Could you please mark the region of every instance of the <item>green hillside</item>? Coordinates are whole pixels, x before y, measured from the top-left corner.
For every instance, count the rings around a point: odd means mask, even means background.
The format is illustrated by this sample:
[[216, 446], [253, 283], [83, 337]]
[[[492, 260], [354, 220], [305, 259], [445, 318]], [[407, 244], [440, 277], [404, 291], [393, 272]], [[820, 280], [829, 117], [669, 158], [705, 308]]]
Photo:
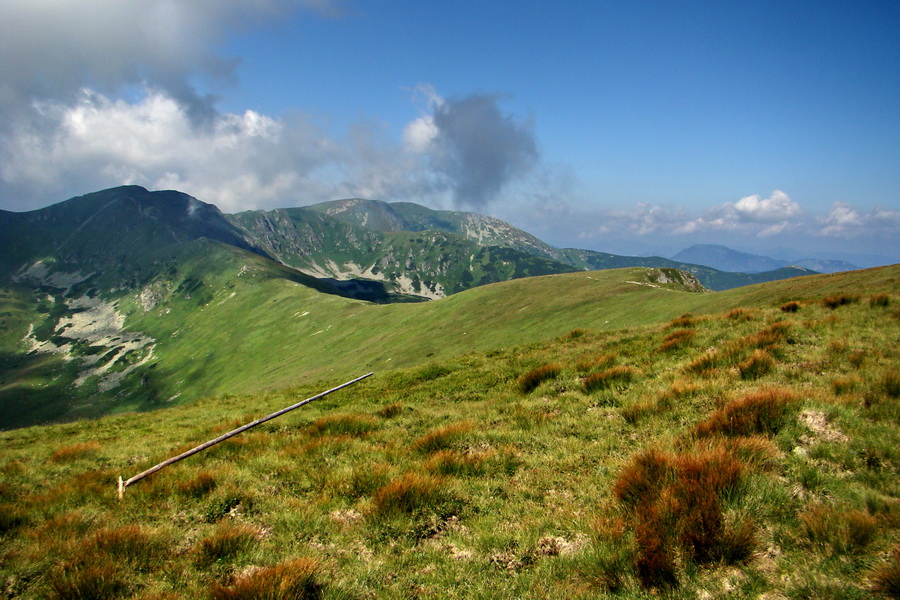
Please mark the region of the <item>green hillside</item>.
[[[319, 203], [303, 209], [306, 213], [315, 212], [343, 224], [379, 232], [392, 232], [407, 231], [414, 232], [435, 231], [456, 235], [482, 246], [498, 246], [556, 262], [580, 270], [596, 270], [634, 267], [673, 268], [684, 270], [695, 275], [706, 288], [713, 290], [721, 290], [812, 274], [811, 270], [798, 267], [785, 267], [763, 272], [746, 273], [721, 271], [704, 265], [672, 260], [656, 256], [646, 257], [623, 256], [589, 250], [553, 247], [532, 235], [501, 220], [470, 212], [434, 210], [414, 203], [400, 202], [391, 203], [356, 198]], [[465, 281], [467, 285], [453, 288], [457, 290], [470, 285], [472, 281]], [[570, 270], [557, 267], [557, 273]], [[340, 257], [351, 262], [352, 258]]]
[[[374, 305], [307, 291], [243, 259], [233, 262], [255, 285], [220, 291], [212, 279], [170, 302], [204, 302], [202, 311], [186, 312], [175, 339], [205, 335], [196, 352], [239, 338], [245, 346], [229, 346], [231, 371], [217, 358], [193, 357], [203, 365], [195, 381], [213, 388], [211, 371], [235, 388], [254, 350], [268, 346], [268, 358], [292, 345], [330, 356], [302, 386], [275, 391], [220, 395], [171, 409], [0, 432], [0, 575], [7, 598], [714, 598], [892, 598], [900, 585], [900, 434], [900, 266], [810, 277], [715, 293], [684, 293], [646, 270], [577, 273], [494, 284], [426, 304]], [[176, 453], [368, 370], [375, 376], [138, 482], [116, 500], [116, 483]], [[261, 287], [273, 311], [255, 311], [242, 335], [219, 335], [210, 325], [238, 327], [242, 298]], [[285, 363], [279, 372], [286, 384], [298, 368]], [[329, 347], [307, 344], [329, 332]]]

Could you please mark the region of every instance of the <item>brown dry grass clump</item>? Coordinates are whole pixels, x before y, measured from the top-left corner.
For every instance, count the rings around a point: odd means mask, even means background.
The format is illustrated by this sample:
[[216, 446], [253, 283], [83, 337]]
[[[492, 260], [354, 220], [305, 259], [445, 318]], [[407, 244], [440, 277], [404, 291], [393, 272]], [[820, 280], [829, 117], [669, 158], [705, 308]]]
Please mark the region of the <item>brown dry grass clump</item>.
[[691, 343], [696, 334], [695, 330], [691, 329], [679, 329], [670, 333], [665, 337], [661, 346], [660, 347], [660, 351], [669, 351], [685, 347]]
[[879, 593], [888, 598], [900, 598], [900, 543], [893, 547], [890, 558], [883, 564], [873, 569], [871, 576], [872, 586], [873, 591]]
[[689, 313], [685, 313], [685, 314], [679, 317], [672, 320], [666, 327], [669, 328], [691, 328], [696, 326], [696, 322], [693, 315]]
[[442, 478], [430, 475], [408, 472], [384, 485], [374, 493], [372, 498], [374, 513], [381, 515], [400, 513], [409, 514], [435, 507], [446, 499], [445, 482]]
[[73, 461], [82, 458], [93, 457], [101, 447], [98, 442], [80, 442], [74, 444], [63, 446], [57, 449], [51, 456], [51, 461], [59, 463]]
[[879, 293], [871, 296], [869, 300], [869, 306], [873, 308], [880, 307], [885, 307], [889, 306], [890, 302], [890, 297], [885, 293]]
[[723, 445], [691, 452], [669, 453], [654, 449], [638, 452], [621, 472], [614, 483], [613, 492], [631, 520], [634, 528], [636, 547], [634, 568], [637, 576], [643, 586], [651, 588], [671, 586], [677, 583], [676, 568], [679, 554], [685, 559], [700, 565], [721, 560], [735, 562], [746, 559], [754, 546], [754, 526], [745, 520], [732, 527], [726, 527], [721, 500], [736, 486], [744, 468], [743, 463]]
[[336, 415], [323, 417], [315, 421], [309, 428], [310, 434], [318, 436], [325, 435], [340, 436], [345, 435], [355, 437], [365, 436], [377, 429], [379, 425], [377, 420], [373, 417], [369, 415], [359, 414], [348, 414], [344, 415]]
[[317, 600], [322, 598], [325, 586], [320, 580], [321, 565], [316, 561], [306, 558], [298, 558], [281, 563], [273, 567], [255, 569], [226, 586], [214, 582], [210, 589], [210, 595], [213, 600]]
[[219, 562], [228, 561], [240, 554], [247, 551], [256, 543], [259, 533], [257, 529], [247, 525], [226, 523], [221, 525], [210, 535], [200, 541], [194, 549], [196, 564], [202, 568], [207, 568]]
[[757, 349], [752, 353], [748, 359], [738, 364], [739, 371], [743, 379], [756, 379], [770, 372], [774, 366], [775, 362], [774, 358], [768, 351]]
[[557, 377], [562, 372], [562, 366], [556, 363], [550, 363], [529, 371], [518, 378], [517, 383], [521, 392], [526, 394], [534, 390], [544, 381]]
[[700, 438], [713, 435], [735, 436], [748, 436], [756, 434], [776, 434], [785, 423], [790, 410], [798, 401], [796, 396], [790, 389], [773, 387], [753, 392], [730, 402], [722, 408], [717, 410], [707, 419], [696, 426], [694, 432]]
[[576, 369], [580, 372], [587, 372], [596, 368], [607, 367], [615, 363], [618, 358], [616, 354], [613, 353], [609, 354], [605, 354], [593, 357], [588, 357], [580, 359], [576, 364]]
[[376, 413], [379, 417], [386, 419], [390, 419], [396, 417], [402, 412], [403, 408], [403, 404], [400, 402], [396, 402], [391, 404], [384, 406]]
[[625, 365], [620, 365], [588, 376], [584, 378], [583, 383], [586, 393], [590, 393], [599, 390], [607, 389], [615, 385], [627, 383], [631, 381], [637, 376], [638, 372], [635, 368]]
[[801, 306], [797, 301], [790, 301], [781, 305], [780, 308], [781, 311], [787, 313], [794, 313], [798, 312]]
[[809, 544], [824, 547], [836, 554], [854, 553], [864, 548], [875, 536], [879, 528], [878, 519], [867, 512], [848, 508], [828, 505], [814, 505], [799, 515], [801, 531]]
[[436, 429], [429, 432], [414, 441], [411, 446], [411, 450], [427, 453], [431, 453], [449, 448], [460, 436], [472, 430], [474, 425], [470, 420], [457, 423], [453, 423], [441, 428]]
[[728, 312], [725, 316], [728, 320], [745, 321], [749, 321], [754, 319], [757, 311], [743, 307], [739, 307]]
[[823, 299], [823, 305], [828, 308], [833, 309], [855, 303], [859, 301], [859, 295], [843, 293], [829, 296]]

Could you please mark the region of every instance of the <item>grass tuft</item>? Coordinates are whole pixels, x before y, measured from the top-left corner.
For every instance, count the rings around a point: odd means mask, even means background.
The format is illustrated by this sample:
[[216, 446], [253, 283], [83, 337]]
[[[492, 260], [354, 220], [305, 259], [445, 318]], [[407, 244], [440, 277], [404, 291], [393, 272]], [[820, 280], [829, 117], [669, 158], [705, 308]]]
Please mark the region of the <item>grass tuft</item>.
[[391, 419], [401, 414], [404, 405], [400, 402], [396, 402], [382, 407], [376, 414], [380, 417], [386, 419]]
[[878, 519], [867, 512], [829, 505], [814, 505], [799, 515], [801, 531], [809, 544], [821, 546], [838, 555], [853, 554], [865, 548], [875, 536], [879, 529]]
[[696, 326], [696, 322], [693, 315], [689, 313], [686, 313], [681, 316], [672, 320], [667, 326], [667, 328], [692, 328]]
[[676, 585], [676, 557], [680, 553], [693, 563], [704, 564], [720, 560], [743, 560], [749, 556], [755, 543], [754, 527], [745, 521], [732, 528], [726, 527], [721, 501], [736, 485], [744, 469], [743, 463], [722, 445], [713, 448], [675, 454], [667, 453], [653, 448], [637, 453], [620, 473], [613, 485], [613, 493], [632, 520], [635, 533], [635, 572], [642, 585], [651, 589]]
[[787, 313], [794, 313], [798, 312], [801, 306], [800, 306], [799, 302], [795, 301], [790, 301], [781, 305], [780, 308], [781, 311]]
[[49, 574], [50, 598], [57, 598], [61, 600], [97, 600], [116, 599], [125, 596], [127, 588], [125, 577], [115, 566], [107, 562], [99, 564], [86, 564], [80, 562], [66, 563], [55, 569]]
[[869, 306], [873, 308], [880, 307], [886, 307], [890, 305], [890, 298], [888, 294], [884, 293], [879, 293], [871, 296], [869, 300]]
[[832, 310], [837, 308], [859, 302], [859, 295], [843, 293], [828, 296], [822, 300], [824, 306]]
[[450, 448], [455, 441], [462, 435], [472, 430], [475, 424], [469, 420], [457, 423], [453, 423], [441, 428], [433, 430], [422, 436], [414, 441], [411, 447], [412, 450], [429, 454], [441, 450]]
[[562, 366], [556, 363], [550, 363], [529, 371], [518, 378], [517, 383], [520, 391], [525, 394], [529, 393], [538, 387], [544, 381], [555, 378], [562, 372]]
[[226, 523], [218, 526], [214, 533], [201, 540], [194, 549], [196, 564], [202, 568], [207, 568], [218, 563], [233, 561], [237, 556], [246, 552], [256, 543], [259, 533], [255, 528], [246, 525]]
[[752, 353], [748, 359], [738, 364], [739, 371], [743, 379], [756, 379], [770, 372], [774, 366], [775, 361], [771, 354], [765, 350], [757, 349]]
[[348, 414], [344, 415], [339, 415], [327, 416], [319, 419], [310, 426], [309, 430], [312, 435], [321, 436], [326, 435], [359, 437], [367, 435], [379, 427], [378, 421], [373, 417], [369, 415], [357, 414]]
[[439, 475], [465, 477], [482, 475], [485, 470], [484, 461], [493, 454], [492, 452], [482, 453], [475, 453], [469, 452], [463, 453], [452, 450], [440, 450], [429, 457], [425, 465], [426, 469]]
[[669, 351], [679, 349], [688, 345], [691, 343], [696, 334], [696, 331], [692, 329], [678, 329], [666, 335], [660, 348], [660, 351]]
[[101, 530], [79, 548], [78, 552], [82, 560], [86, 562], [93, 562], [93, 557], [100, 555], [107, 555], [110, 559], [127, 562], [133, 568], [139, 570], [148, 570], [161, 559], [165, 551], [165, 545], [137, 525], [126, 525], [121, 527]]
[[737, 321], [749, 321], [754, 319], [756, 315], [756, 311], [743, 307], [738, 307], [726, 313], [725, 317], [730, 320]]
[[881, 391], [887, 396], [891, 398], [896, 398], [900, 397], [900, 370], [894, 369], [893, 368], [886, 371], [882, 377], [880, 384]]
[[872, 587], [873, 591], [889, 598], [900, 598], [900, 543], [893, 547], [890, 558], [884, 563], [873, 570], [871, 575]]
[[748, 436], [756, 434], [773, 434], [778, 432], [786, 422], [790, 408], [797, 403], [797, 398], [791, 390], [784, 388], [766, 388], [732, 401], [722, 408], [716, 411], [706, 420], [698, 424], [693, 431], [700, 438], [713, 435], [738, 436]]
[[210, 589], [210, 597], [214, 600], [317, 600], [323, 597], [325, 586], [320, 580], [321, 566], [317, 561], [305, 558], [299, 558], [284, 562], [273, 567], [254, 569], [244, 576], [238, 578], [226, 587], [214, 581]]
[[217, 483], [215, 476], [209, 471], [205, 470], [199, 472], [192, 478], [186, 481], [182, 481], [178, 482], [177, 487], [178, 491], [183, 495], [195, 498], [200, 498], [205, 496], [217, 488]]
[[57, 449], [51, 456], [51, 460], [57, 463], [68, 462], [80, 459], [93, 457], [101, 447], [98, 442], [80, 442], [74, 444], [63, 446]]
[[444, 479], [432, 475], [407, 472], [398, 478], [391, 481], [376, 491], [372, 499], [374, 514], [383, 516], [400, 513], [410, 514], [433, 511], [440, 512], [440, 507], [448, 498]]
[[615, 363], [618, 355], [614, 354], [605, 354], [598, 356], [581, 358], [576, 364], [576, 368], [580, 373], [588, 372], [596, 368], [607, 367]]
[[638, 372], [635, 368], [625, 365], [620, 365], [588, 376], [584, 378], [583, 383], [586, 393], [591, 393], [600, 390], [608, 389], [616, 385], [629, 383], [637, 376]]

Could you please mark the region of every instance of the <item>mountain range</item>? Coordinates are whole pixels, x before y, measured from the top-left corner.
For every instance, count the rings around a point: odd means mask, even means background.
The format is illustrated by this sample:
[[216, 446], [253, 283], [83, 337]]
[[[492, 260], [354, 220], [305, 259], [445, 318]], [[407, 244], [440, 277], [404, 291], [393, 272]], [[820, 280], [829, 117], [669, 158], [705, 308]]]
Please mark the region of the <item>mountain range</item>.
[[830, 260], [818, 258], [811, 258], [789, 261], [737, 251], [720, 245], [694, 245], [677, 253], [671, 259], [678, 261], [701, 264], [722, 271], [731, 272], [760, 273], [779, 269], [791, 266], [804, 268], [823, 273], [831, 273], [859, 269], [856, 265], [840, 260]]
[[[139, 186], [124, 186], [89, 194], [26, 214], [0, 211], [0, 426], [12, 426], [178, 403], [206, 395], [281, 386], [305, 377], [322, 377], [338, 369], [333, 357], [356, 356], [347, 364], [396, 365], [498, 343], [487, 328], [476, 328], [461, 339], [429, 338], [433, 331], [471, 328], [457, 310], [481, 311], [468, 304], [478, 293], [449, 303], [462, 292], [490, 284], [537, 276], [640, 267], [614, 276], [616, 283], [584, 299], [549, 284], [540, 289], [541, 296], [575, 306], [615, 296], [605, 307], [620, 326], [646, 317], [628, 309], [634, 282], [649, 289], [697, 291], [728, 288], [813, 273], [792, 266], [758, 274], [732, 273], [659, 257], [627, 257], [579, 249], [557, 249], [502, 221], [472, 213], [432, 210], [415, 204], [346, 199], [306, 207], [224, 214], [218, 208], [176, 191], [151, 192]], [[509, 340], [520, 343], [544, 334], [555, 317], [545, 313], [540, 328], [525, 318]], [[516, 298], [503, 305], [488, 299], [492, 312], [483, 318], [517, 323], [507, 308], [524, 300]], [[448, 297], [447, 301], [414, 310], [400, 305]], [[388, 339], [393, 344], [390, 358], [380, 351]], [[370, 327], [351, 326], [364, 317]]]

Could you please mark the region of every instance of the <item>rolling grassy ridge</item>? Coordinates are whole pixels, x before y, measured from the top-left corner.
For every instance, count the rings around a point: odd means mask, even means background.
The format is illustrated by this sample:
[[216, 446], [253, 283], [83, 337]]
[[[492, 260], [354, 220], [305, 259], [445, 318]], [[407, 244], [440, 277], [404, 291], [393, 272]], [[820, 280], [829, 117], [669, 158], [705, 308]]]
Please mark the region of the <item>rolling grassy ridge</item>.
[[[646, 271], [572, 274], [486, 286], [432, 304], [370, 305], [319, 294], [303, 308], [282, 281], [256, 283], [284, 313], [341, 306], [334, 320], [270, 329], [270, 345], [332, 325], [334, 351], [355, 348], [340, 366], [319, 357], [322, 382], [280, 391], [212, 397], [165, 410], [0, 433], [0, 577], [10, 598], [522, 598], [672, 597], [859, 598], [897, 596], [900, 549], [898, 473], [900, 374], [900, 298], [897, 267], [832, 276], [818, 276], [713, 294], [693, 294], [647, 286]], [[115, 483], [202, 441], [324, 389], [372, 365], [377, 375], [141, 481], [116, 500]], [[214, 290], [202, 314], [224, 321], [222, 310], [240, 297]], [[341, 326], [363, 316], [365, 327]]]

